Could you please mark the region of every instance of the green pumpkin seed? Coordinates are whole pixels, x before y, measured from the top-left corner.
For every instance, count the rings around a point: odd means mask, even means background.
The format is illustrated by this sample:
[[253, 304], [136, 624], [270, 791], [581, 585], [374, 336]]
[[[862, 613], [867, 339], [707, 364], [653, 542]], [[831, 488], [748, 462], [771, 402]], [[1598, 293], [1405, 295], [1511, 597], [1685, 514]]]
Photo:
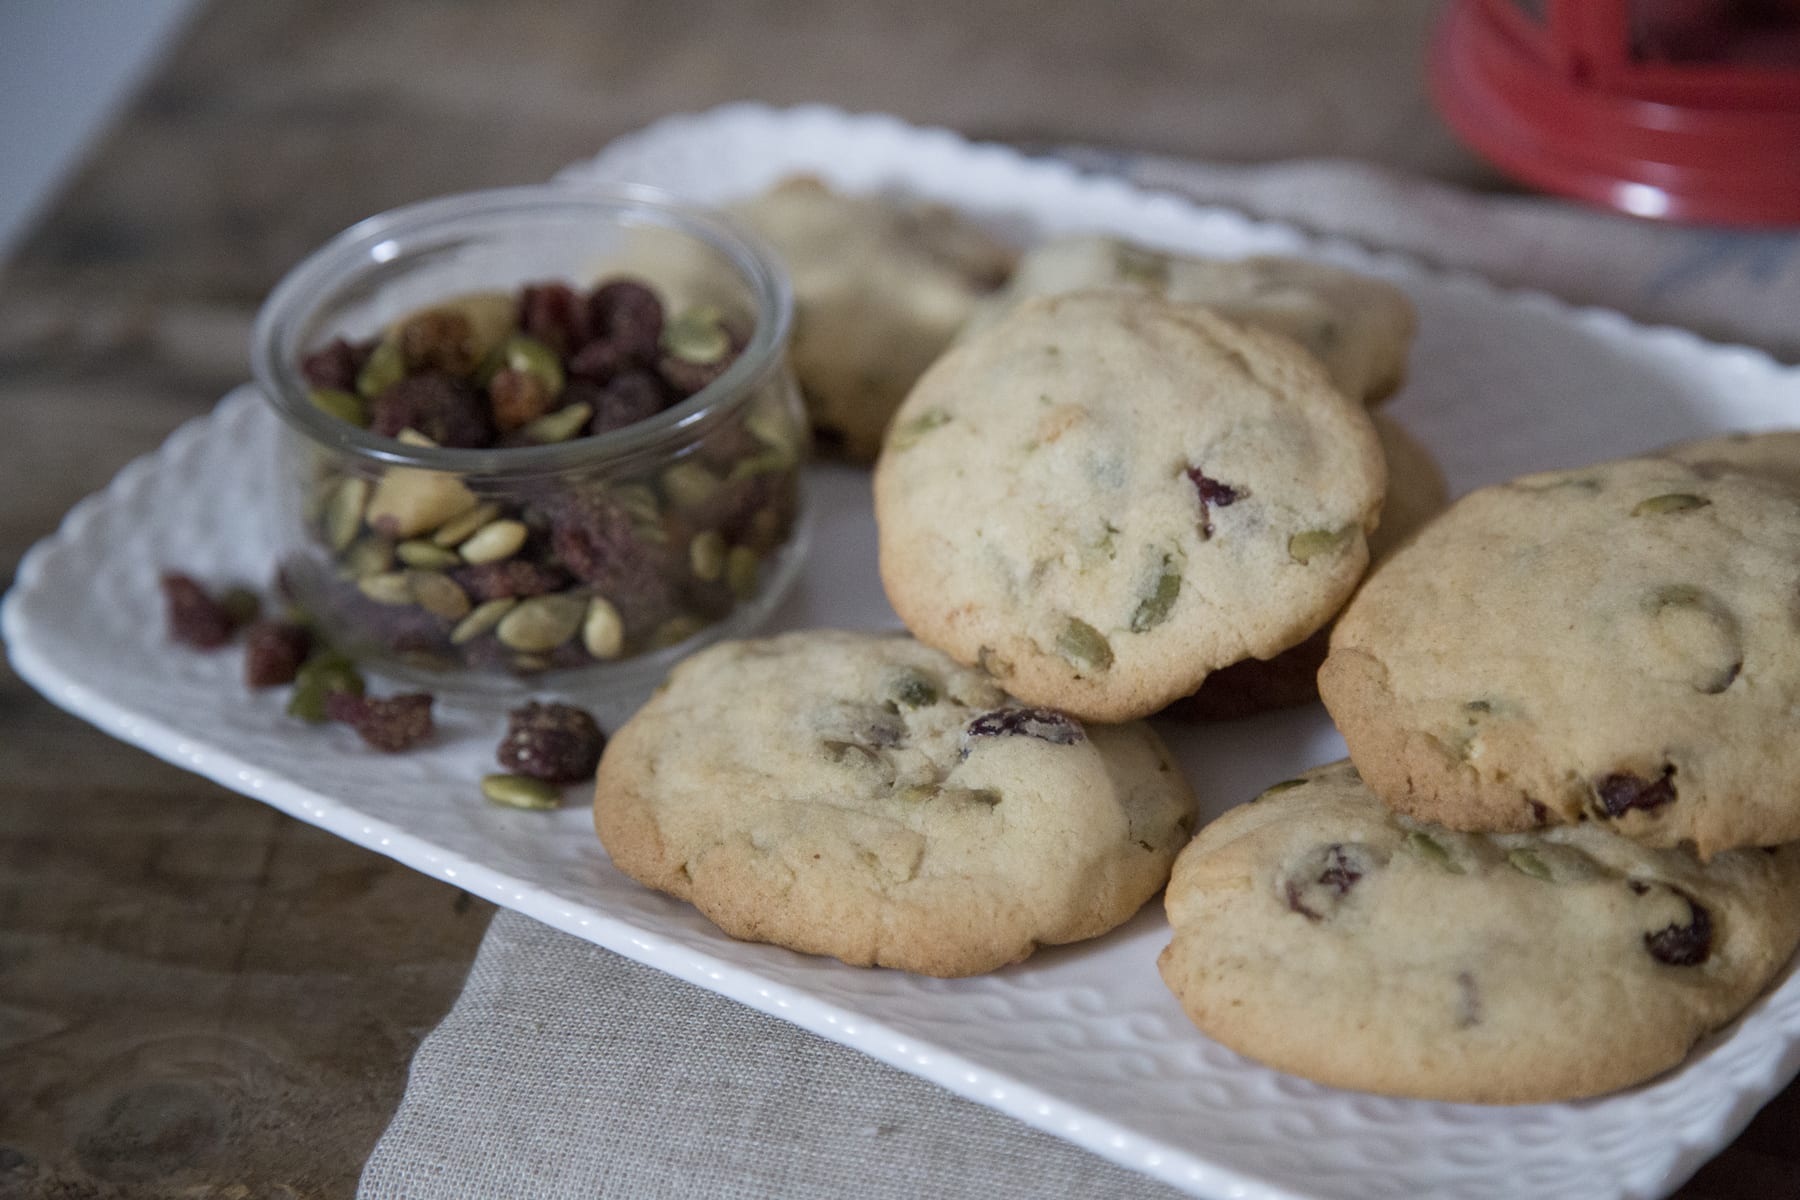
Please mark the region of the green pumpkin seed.
[[1288, 551], [1291, 558], [1302, 564], [1308, 563], [1315, 557], [1334, 552], [1348, 543], [1353, 525], [1333, 531], [1320, 529], [1302, 531], [1291, 536], [1288, 542]]
[[569, 641], [576, 635], [586, 614], [587, 606], [581, 599], [563, 594], [552, 594], [524, 599], [500, 620], [496, 628], [496, 636], [501, 643], [510, 649], [530, 654], [547, 652]]
[[704, 582], [714, 582], [721, 578], [725, 567], [727, 548], [722, 535], [717, 530], [708, 530], [697, 535], [690, 541], [689, 556], [690, 567], [695, 577]]
[[923, 671], [907, 668], [899, 672], [892, 689], [893, 694], [898, 703], [909, 708], [927, 707], [936, 704], [940, 697], [937, 681]]
[[1260, 799], [1267, 796], [1305, 786], [1308, 781], [1300, 778], [1295, 778], [1279, 782], [1264, 789], [1255, 799]]
[[462, 645], [494, 629], [499, 623], [519, 602], [516, 597], [502, 597], [482, 603], [471, 610], [451, 632], [450, 641], [455, 645]]
[[377, 538], [365, 538], [352, 545], [342, 555], [339, 561], [339, 576], [353, 580], [391, 571], [394, 560], [393, 549], [390, 543]]
[[333, 417], [359, 427], [366, 427], [370, 419], [363, 399], [354, 393], [338, 389], [320, 388], [309, 391], [309, 400], [315, 407]]
[[1659, 587], [1652, 592], [1648, 606], [1652, 613], [1665, 607], [1694, 608], [1707, 607], [1707, 593], [1702, 589], [1693, 585], [1677, 584]]
[[726, 478], [728, 482], [737, 482], [765, 475], [782, 473], [791, 469], [795, 462], [792, 456], [779, 450], [769, 450], [740, 459], [733, 465]]
[[749, 432], [773, 454], [790, 465], [798, 461], [804, 442], [804, 427], [797, 421], [785, 406], [778, 403], [759, 403], [746, 418], [745, 425]]
[[678, 314], [665, 324], [661, 336], [662, 349], [674, 357], [688, 363], [707, 364], [718, 362], [730, 351], [731, 341], [723, 322], [723, 314], [715, 306], [697, 305]]
[[325, 705], [327, 696], [335, 691], [361, 695], [366, 691], [364, 681], [349, 658], [340, 654], [328, 652], [308, 659], [298, 670], [286, 709], [288, 714], [313, 724], [327, 720]]
[[484, 526], [461, 544], [458, 553], [463, 561], [478, 565], [499, 562], [512, 557], [524, 545], [529, 531], [521, 521], [501, 518]]
[[261, 601], [256, 592], [243, 586], [230, 587], [221, 595], [219, 603], [229, 616], [235, 625], [242, 626], [255, 621], [261, 610]]
[[1464, 868], [1454, 859], [1443, 845], [1425, 833], [1416, 830], [1409, 832], [1406, 842], [1407, 848], [1434, 866], [1454, 874], [1465, 874]]
[[460, 621], [470, 613], [472, 605], [468, 594], [450, 577], [438, 571], [415, 570], [408, 574], [414, 600], [419, 606], [432, 614], [449, 621]]
[[512, 808], [545, 811], [561, 807], [563, 797], [560, 789], [542, 780], [520, 774], [491, 774], [483, 777], [480, 786], [483, 796], [493, 803]]
[[369, 481], [358, 477], [341, 479], [333, 489], [326, 505], [324, 529], [327, 543], [334, 552], [344, 552], [355, 538], [361, 527], [364, 512], [371, 490]]
[[548, 396], [554, 397], [560, 394], [565, 384], [565, 377], [560, 359], [552, 349], [539, 340], [521, 334], [510, 337], [504, 344], [501, 352], [505, 365], [510, 369], [533, 376], [542, 383]]
[[650, 639], [651, 645], [658, 649], [676, 645], [697, 634], [706, 627], [707, 622], [696, 616], [689, 614], [681, 614], [667, 620], [654, 631]]
[[389, 469], [374, 489], [367, 506], [366, 519], [370, 526], [396, 538], [409, 539], [439, 528], [452, 519], [477, 506], [477, 499], [456, 475], [442, 471], [397, 467]]
[[1164, 555], [1161, 571], [1149, 595], [1141, 601], [1132, 615], [1130, 626], [1132, 632], [1139, 633], [1145, 632], [1165, 622], [1179, 594], [1182, 583], [1182, 576], [1171, 555]]
[[511, 665], [514, 671], [521, 673], [535, 673], [549, 669], [551, 665], [550, 660], [542, 655], [533, 653], [514, 654], [511, 661]]
[[913, 447], [927, 434], [949, 423], [952, 419], [948, 412], [940, 408], [933, 408], [921, 413], [894, 427], [887, 437], [887, 445], [895, 451], [904, 451]]
[[1057, 646], [1062, 655], [1076, 666], [1091, 670], [1106, 670], [1112, 666], [1114, 659], [1113, 652], [1107, 639], [1091, 625], [1077, 618], [1070, 617], [1058, 638]]
[[1539, 855], [1529, 849], [1517, 848], [1507, 852], [1507, 861], [1511, 866], [1530, 877], [1551, 882], [1553, 876], [1550, 868]]
[[407, 566], [425, 570], [441, 570], [457, 565], [462, 561], [455, 552], [435, 544], [432, 540], [416, 539], [400, 543], [395, 550], [396, 557]]
[[372, 400], [405, 376], [406, 368], [403, 356], [397, 341], [390, 338], [379, 343], [366, 361], [355, 381], [356, 390], [363, 399]]
[[390, 571], [365, 576], [357, 580], [358, 590], [367, 598], [377, 603], [390, 606], [411, 604], [414, 599], [410, 580], [406, 572]]
[[453, 548], [499, 516], [501, 511], [501, 505], [487, 501], [446, 522], [431, 535], [431, 542], [440, 547]]
[[552, 444], [568, 441], [582, 434], [593, 414], [593, 406], [586, 402], [578, 402], [538, 417], [521, 427], [518, 432], [522, 438], [535, 444]]
[[1169, 278], [1170, 264], [1166, 257], [1144, 248], [1126, 243], [1119, 243], [1114, 250], [1114, 265], [1116, 273], [1121, 280], [1132, 282], [1159, 292], [1166, 290]]
[[733, 546], [726, 556], [725, 578], [735, 598], [741, 602], [748, 601], [756, 594], [761, 563], [760, 556], [751, 548], [744, 546]]
[[901, 789], [895, 793], [897, 799], [908, 804], [927, 802], [932, 800], [941, 794], [941, 788], [935, 785], [911, 785]]
[[690, 509], [703, 504], [715, 494], [721, 481], [703, 466], [696, 462], [688, 461], [674, 464], [662, 472], [661, 481], [663, 490], [672, 504], [679, 508]]
[[1710, 505], [1710, 501], [1697, 495], [1682, 493], [1673, 493], [1654, 496], [1639, 502], [1632, 510], [1631, 516], [1657, 515], [1692, 510]]
[[613, 604], [603, 597], [595, 596], [589, 602], [582, 626], [582, 642], [590, 656], [602, 660], [617, 658], [622, 652], [624, 641], [624, 629], [621, 615]]

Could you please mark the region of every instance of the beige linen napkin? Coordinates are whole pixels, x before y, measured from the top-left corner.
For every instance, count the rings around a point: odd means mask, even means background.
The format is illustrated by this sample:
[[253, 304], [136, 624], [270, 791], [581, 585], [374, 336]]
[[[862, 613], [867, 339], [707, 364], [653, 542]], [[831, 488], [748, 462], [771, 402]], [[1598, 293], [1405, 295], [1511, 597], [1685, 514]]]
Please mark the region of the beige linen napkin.
[[[964, 1197], [997, 1200], [1050, 1197], [1166, 1197], [1177, 1192], [846, 1048], [504, 911], [495, 919], [457, 1005], [416, 1054], [405, 1097], [364, 1170], [362, 1197], [419, 1200], [593, 1197]], [[1143, 183], [1519, 285], [1621, 310], [1649, 322], [1687, 325], [1714, 338], [1758, 344], [1790, 361], [1800, 357], [1800, 232], [1735, 232], [1656, 225], [1526, 196], [1479, 196], [1353, 164], [1301, 162], [1259, 167], [1220, 167], [1073, 148], [1065, 158]]]

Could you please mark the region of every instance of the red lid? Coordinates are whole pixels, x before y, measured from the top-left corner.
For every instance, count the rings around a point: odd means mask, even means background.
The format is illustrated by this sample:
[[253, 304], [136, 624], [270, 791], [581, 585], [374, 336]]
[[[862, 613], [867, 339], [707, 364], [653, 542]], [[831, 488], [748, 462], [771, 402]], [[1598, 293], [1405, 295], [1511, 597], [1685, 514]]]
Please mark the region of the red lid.
[[1740, 225], [1800, 224], [1800, 3], [1690, 0], [1457, 0], [1446, 12], [1432, 49], [1431, 82], [1435, 102], [1457, 134], [1501, 169], [1532, 185], [1645, 217]]

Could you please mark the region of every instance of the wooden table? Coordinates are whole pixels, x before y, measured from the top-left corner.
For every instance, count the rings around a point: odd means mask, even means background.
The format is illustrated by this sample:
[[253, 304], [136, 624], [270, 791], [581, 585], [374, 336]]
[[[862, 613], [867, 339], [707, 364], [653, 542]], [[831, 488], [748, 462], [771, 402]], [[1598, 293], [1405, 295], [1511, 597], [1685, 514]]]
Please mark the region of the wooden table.
[[[663, 114], [747, 98], [783, 103], [819, 100], [1026, 143], [1085, 140], [1227, 161], [1333, 154], [1478, 186], [1498, 184], [1433, 117], [1418, 85], [1430, 0], [921, 0], [699, 0], [666, 4], [549, 0], [486, 5], [450, 0], [260, 0], [208, 9], [0, 278], [0, 393], [13, 426], [0, 442], [0, 581], [67, 508], [245, 377], [248, 324], [264, 292], [304, 252], [359, 216], [431, 194], [534, 179]], [[412, 1049], [452, 1001], [492, 910], [482, 902], [147, 757], [56, 711], [0, 667], [0, 1197], [345, 1197], [402, 1090]], [[1681, 1194], [1688, 1198], [1800, 1196], [1800, 1088], [1790, 1088]], [[151, 622], [162, 619], [150, 597], [119, 596]]]

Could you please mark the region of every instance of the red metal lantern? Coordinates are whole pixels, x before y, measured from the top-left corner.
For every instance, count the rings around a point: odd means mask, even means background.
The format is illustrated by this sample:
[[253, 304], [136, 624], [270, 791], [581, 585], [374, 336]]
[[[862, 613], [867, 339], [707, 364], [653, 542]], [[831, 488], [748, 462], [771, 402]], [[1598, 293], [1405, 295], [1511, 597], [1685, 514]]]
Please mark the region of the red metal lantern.
[[1445, 13], [1432, 53], [1431, 87], [1439, 110], [1462, 138], [1503, 170], [1530, 184], [1645, 217], [1740, 225], [1800, 224], [1800, 0], [1456, 0]]

